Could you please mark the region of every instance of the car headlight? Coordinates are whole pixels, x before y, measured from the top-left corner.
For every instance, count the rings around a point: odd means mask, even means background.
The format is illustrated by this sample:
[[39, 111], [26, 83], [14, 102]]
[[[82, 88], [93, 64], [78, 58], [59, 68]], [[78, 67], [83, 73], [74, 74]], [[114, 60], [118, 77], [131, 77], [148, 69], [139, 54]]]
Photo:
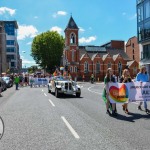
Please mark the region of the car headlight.
[[64, 83], [61, 83], [61, 86], [64, 86]]

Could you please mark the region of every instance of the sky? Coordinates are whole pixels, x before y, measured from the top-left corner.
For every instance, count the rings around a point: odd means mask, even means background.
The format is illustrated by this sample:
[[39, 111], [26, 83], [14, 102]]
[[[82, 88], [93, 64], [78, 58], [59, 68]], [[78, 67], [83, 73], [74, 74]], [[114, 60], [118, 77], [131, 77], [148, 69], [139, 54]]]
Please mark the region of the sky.
[[23, 67], [29, 67], [36, 64], [31, 55], [31, 46], [33, 38], [37, 35], [50, 30], [56, 31], [64, 37], [64, 30], [67, 25], [71, 15], [79, 28], [79, 45], [92, 45], [99, 46], [111, 40], [123, 40], [126, 42], [130, 38], [137, 35], [136, 4], [136, 0], [0, 0], [0, 20], [16, 20], [19, 26], [18, 31], [17, 39], [18, 39], [20, 55], [23, 63]]

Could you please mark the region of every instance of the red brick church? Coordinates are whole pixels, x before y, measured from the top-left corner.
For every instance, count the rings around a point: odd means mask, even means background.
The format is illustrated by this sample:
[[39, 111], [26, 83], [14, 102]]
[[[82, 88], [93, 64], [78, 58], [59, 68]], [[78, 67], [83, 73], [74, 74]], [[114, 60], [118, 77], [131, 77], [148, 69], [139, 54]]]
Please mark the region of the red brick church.
[[79, 38], [79, 29], [73, 18], [71, 16], [67, 26], [65, 30], [64, 29], [65, 35], [65, 44], [63, 60], [63, 64], [69, 71], [73, 79], [78, 78], [78, 80], [82, 80], [84, 78], [85, 81], [89, 81], [91, 74], [94, 74], [96, 80], [103, 81], [107, 68], [112, 67], [113, 71], [116, 76], [121, 76], [122, 72], [123, 69], [127, 66], [129, 67], [131, 76], [132, 78], [135, 77], [138, 71], [138, 63], [135, 61], [130, 59], [127, 55], [122, 47], [117, 47], [120, 43], [115, 47], [110, 46], [112, 42], [109, 43], [101, 46], [79, 46], [78, 40]]

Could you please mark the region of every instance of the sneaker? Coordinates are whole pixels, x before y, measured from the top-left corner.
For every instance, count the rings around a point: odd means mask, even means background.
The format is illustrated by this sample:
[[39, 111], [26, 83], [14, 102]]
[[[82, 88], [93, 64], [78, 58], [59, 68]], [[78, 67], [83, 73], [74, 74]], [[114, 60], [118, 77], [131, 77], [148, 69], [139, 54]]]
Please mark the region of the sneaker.
[[122, 105], [123, 111], [125, 111], [125, 105]]
[[125, 110], [126, 115], [127, 114], [129, 113], [129, 112], [127, 108]]
[[111, 115], [111, 114], [109, 110], [107, 110], [106, 115], [107, 113], [110, 117]]
[[112, 111], [112, 116], [117, 116], [117, 113], [114, 111]]
[[137, 109], [140, 110], [142, 110], [141, 106], [139, 105]]
[[149, 109], [145, 109], [145, 112], [148, 114], [150, 114], [150, 110]]

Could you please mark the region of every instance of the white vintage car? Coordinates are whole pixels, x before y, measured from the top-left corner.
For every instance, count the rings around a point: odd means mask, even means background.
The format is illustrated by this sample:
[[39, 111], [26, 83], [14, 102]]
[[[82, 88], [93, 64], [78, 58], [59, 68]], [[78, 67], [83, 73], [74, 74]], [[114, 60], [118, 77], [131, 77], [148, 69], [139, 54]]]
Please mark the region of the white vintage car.
[[56, 77], [52, 77], [49, 82], [48, 85], [48, 92], [50, 93], [54, 93], [57, 98], [60, 97], [61, 94], [76, 95], [76, 97], [80, 97], [81, 93], [81, 90], [79, 85], [74, 81], [70, 80], [70, 78], [68, 77], [58, 76], [54, 76]]

